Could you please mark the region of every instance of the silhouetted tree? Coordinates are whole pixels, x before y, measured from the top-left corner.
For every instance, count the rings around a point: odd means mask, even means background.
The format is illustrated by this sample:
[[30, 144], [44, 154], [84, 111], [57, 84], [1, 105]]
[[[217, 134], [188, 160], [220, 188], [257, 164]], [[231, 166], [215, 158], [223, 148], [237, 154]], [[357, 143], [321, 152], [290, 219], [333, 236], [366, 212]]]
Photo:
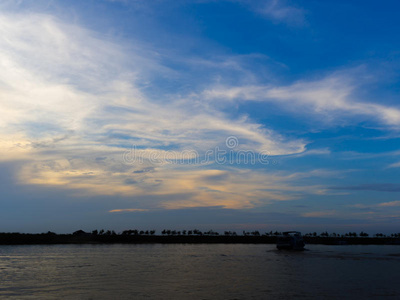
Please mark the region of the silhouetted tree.
[[85, 235], [86, 233], [86, 232], [82, 230], [78, 230], [78, 231], [73, 232], [73, 235], [77, 235], [77, 236], [81, 235]]

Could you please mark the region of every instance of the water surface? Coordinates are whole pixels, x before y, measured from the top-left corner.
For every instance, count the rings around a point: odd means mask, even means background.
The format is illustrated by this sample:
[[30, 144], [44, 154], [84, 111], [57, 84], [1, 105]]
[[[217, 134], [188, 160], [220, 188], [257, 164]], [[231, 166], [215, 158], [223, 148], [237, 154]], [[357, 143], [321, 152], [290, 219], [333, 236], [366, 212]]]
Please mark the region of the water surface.
[[397, 274], [400, 267], [400, 246], [341, 246], [307, 245], [308, 251], [299, 252], [277, 251], [274, 245], [230, 244], [153, 244], [137, 245], [114, 244], [112, 245], [53, 245], [23, 246], [0, 246], [0, 298], [5, 299], [9, 298], [20, 299], [220, 299], [291, 299], [295, 298], [316, 299], [331, 299], [344, 298], [349, 299], [374, 298], [378, 299], [384, 297], [395, 299], [400, 299], [400, 288]]

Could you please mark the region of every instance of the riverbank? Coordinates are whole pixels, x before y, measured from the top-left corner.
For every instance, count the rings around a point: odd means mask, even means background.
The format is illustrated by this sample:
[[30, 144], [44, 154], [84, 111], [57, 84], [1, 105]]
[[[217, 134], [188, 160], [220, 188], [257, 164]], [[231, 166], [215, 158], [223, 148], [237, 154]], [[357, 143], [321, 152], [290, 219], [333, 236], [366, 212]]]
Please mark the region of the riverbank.
[[[276, 244], [276, 236], [230, 236], [220, 235], [216, 236], [198, 235], [103, 235], [94, 235], [89, 233], [77, 234], [56, 234], [52, 233], [40, 234], [6, 233], [0, 233], [0, 245], [49, 244], [79, 244], [124, 243], [158, 243], [162, 244], [185, 243], [218, 243], [257, 244]], [[315, 237], [305, 236], [304, 240], [306, 244], [343, 245], [400, 245], [400, 238], [386, 237]]]

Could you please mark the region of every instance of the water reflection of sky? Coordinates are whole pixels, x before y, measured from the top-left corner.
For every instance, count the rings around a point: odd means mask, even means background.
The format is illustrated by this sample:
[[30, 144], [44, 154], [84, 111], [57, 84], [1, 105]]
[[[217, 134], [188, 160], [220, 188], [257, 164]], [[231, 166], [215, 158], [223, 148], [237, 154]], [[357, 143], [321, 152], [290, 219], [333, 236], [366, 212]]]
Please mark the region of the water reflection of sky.
[[277, 251], [273, 245], [193, 245], [68, 245], [46, 246], [0, 246], [0, 274], [2, 281], [0, 297], [13, 296], [19, 299], [33, 297], [43, 299], [65, 298], [102, 299], [140, 299], [148, 297], [154, 299], [263, 299], [271, 297], [282, 298], [304, 297], [317, 299], [323, 297], [355, 299], [389, 296], [400, 297], [400, 292], [395, 275], [399, 265], [398, 246], [330, 246], [308, 245], [308, 251], [298, 252]]

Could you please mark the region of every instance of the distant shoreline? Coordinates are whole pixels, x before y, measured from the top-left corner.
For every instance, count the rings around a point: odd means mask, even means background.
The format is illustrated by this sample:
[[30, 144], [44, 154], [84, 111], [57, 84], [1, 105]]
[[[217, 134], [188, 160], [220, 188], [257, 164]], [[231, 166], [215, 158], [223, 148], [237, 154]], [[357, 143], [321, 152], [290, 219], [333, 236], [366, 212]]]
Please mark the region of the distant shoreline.
[[[222, 235], [218, 236], [196, 235], [120, 235], [93, 235], [89, 233], [79, 234], [56, 234], [52, 233], [38, 234], [8, 233], [0, 233], [0, 245], [29, 245], [52, 244], [114, 244], [118, 243], [123, 244], [212, 244], [275, 244], [277, 236], [228, 236]], [[400, 245], [400, 238], [396, 237], [315, 237], [305, 236], [304, 240], [306, 244], [341, 245]]]

